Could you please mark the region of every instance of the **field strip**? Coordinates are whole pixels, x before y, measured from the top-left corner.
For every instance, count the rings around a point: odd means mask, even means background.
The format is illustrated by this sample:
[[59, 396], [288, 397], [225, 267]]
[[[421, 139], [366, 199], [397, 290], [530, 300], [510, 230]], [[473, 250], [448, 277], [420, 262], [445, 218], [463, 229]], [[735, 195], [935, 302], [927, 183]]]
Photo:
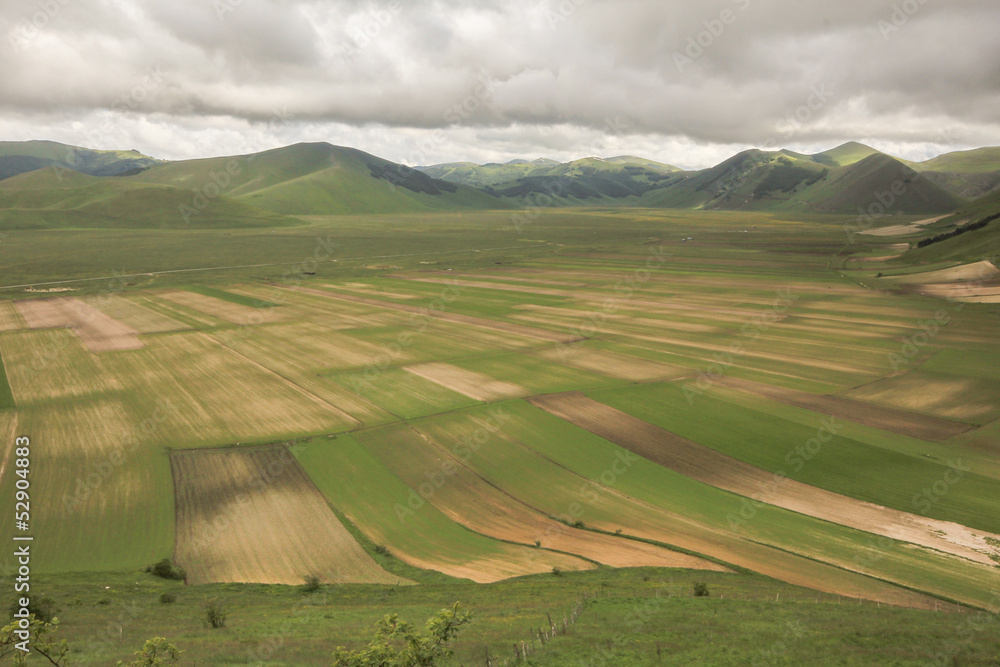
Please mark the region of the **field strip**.
[[1000, 270], [990, 260], [982, 260], [977, 262], [939, 270], [907, 274], [894, 277], [896, 282], [901, 284], [918, 283], [944, 283], [958, 281], [980, 281], [992, 279], [1000, 275]]
[[614, 378], [632, 381], [643, 381], [657, 379], [672, 379], [691, 374], [690, 369], [673, 366], [661, 362], [610, 352], [581, 347], [557, 347], [537, 351], [529, 354], [548, 361], [559, 363]]
[[37, 329], [70, 327], [91, 352], [131, 350], [142, 348], [144, 344], [138, 336], [138, 331], [104, 313], [78, 298], [68, 297], [58, 297], [47, 299], [26, 300], [14, 302], [30, 328]]
[[406, 371], [474, 399], [487, 402], [499, 399], [518, 397], [530, 393], [524, 388], [515, 384], [499, 380], [478, 372], [468, 370], [442, 362], [434, 362], [403, 367]]
[[494, 290], [565, 297], [573, 295], [569, 291], [539, 287], [521, 286], [462, 279], [457, 279], [449, 277], [434, 278], [428, 277], [417, 277], [391, 274], [386, 277], [418, 282], [453, 285]]
[[286, 446], [177, 452], [171, 456], [177, 511], [176, 561], [188, 570], [188, 584], [227, 582], [285, 584], [301, 584], [306, 575], [314, 575], [328, 583], [397, 583], [401, 578], [382, 569], [344, 527]]
[[326, 410], [333, 412], [339, 418], [349, 422], [353, 421], [358, 426], [362, 425], [360, 421], [340, 408], [314, 393], [307, 388], [297, 383], [292, 379], [264, 365], [243, 353], [210, 336], [206, 337], [214, 343], [231, 354], [259, 369], [264, 373], [278, 378], [284, 383]]
[[724, 567], [698, 557], [641, 542], [584, 530], [565, 525], [547, 516], [486, 480], [424, 432], [410, 426], [394, 429], [392, 442], [370, 447], [388, 468], [413, 488], [418, 488], [444, 466], [450, 471], [449, 480], [429, 501], [440, 511], [454, 521], [472, 530], [495, 538], [529, 545], [538, 541], [542, 547], [578, 555], [614, 567], [666, 567], [730, 571]]
[[777, 478], [775, 474], [718, 452], [589, 398], [578, 392], [528, 398], [532, 404], [648, 459], [695, 480], [759, 501], [812, 517], [875, 534], [920, 545], [991, 566], [995, 563], [986, 555], [990, 549], [982, 537], [1000, 539], [1000, 535], [973, 530], [959, 524], [932, 519], [865, 502], [785, 478]]
[[737, 378], [721, 376], [714, 379], [716, 383], [725, 387], [755, 394], [768, 399], [884, 430], [925, 440], [945, 440], [972, 430], [975, 426], [890, 407], [878, 405], [839, 396], [818, 395]]
[[15, 331], [27, 327], [19, 311], [11, 301], [0, 301], [0, 332]]
[[14, 459], [11, 453], [15, 446], [15, 440], [17, 433], [18, 416], [14, 410], [0, 412], [0, 452], [0, 488], [3, 488], [4, 476], [8, 466]]
[[388, 302], [372, 298], [336, 293], [329, 290], [291, 286], [285, 286], [281, 288], [330, 298], [355, 302], [387, 309], [417, 314], [430, 317], [482, 327], [495, 331], [500, 330], [536, 338], [557, 342], [569, 342], [579, 337], [553, 331], [490, 319], [455, 313], [440, 312], [428, 308]]

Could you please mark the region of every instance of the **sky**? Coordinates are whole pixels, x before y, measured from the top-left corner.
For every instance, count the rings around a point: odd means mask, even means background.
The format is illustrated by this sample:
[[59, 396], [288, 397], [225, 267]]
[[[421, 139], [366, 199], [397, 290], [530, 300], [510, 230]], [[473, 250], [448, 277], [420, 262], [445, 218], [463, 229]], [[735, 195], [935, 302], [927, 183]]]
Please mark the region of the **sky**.
[[590, 156], [636, 155], [690, 169], [711, 166], [745, 148], [786, 148], [812, 154], [854, 139], [905, 159], [922, 160], [953, 150], [1000, 144], [1000, 3], [996, 0], [487, 0], [379, 0], [0, 0], [0, 140], [46, 139], [89, 148], [132, 149], [165, 160], [251, 153], [307, 140], [351, 146], [410, 166], [462, 161], [481, 163], [547, 157], [563, 161]]

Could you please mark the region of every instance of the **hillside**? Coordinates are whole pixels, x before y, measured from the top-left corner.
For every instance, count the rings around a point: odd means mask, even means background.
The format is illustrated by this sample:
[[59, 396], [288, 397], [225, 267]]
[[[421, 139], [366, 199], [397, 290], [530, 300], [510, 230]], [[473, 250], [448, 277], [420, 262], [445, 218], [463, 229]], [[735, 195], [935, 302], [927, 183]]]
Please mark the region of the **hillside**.
[[419, 171], [405, 167], [352, 148], [339, 147], [324, 143], [303, 143], [250, 155], [172, 162], [149, 169], [126, 180], [198, 190], [221, 190], [226, 196], [251, 206], [286, 215], [397, 213], [440, 210], [504, 208], [509, 205], [492, 196], [468, 187], [437, 180]]
[[532, 202], [540, 197], [545, 204], [555, 203], [564, 205], [606, 203], [617, 203], [616, 200], [631, 200], [675, 180], [671, 175], [681, 171], [676, 167], [633, 156], [619, 156], [606, 159], [591, 157], [564, 163], [542, 158], [534, 161], [515, 160], [504, 164], [490, 164], [456, 163], [420, 168], [426, 174], [451, 182], [478, 188], [499, 197]]
[[53, 167], [48, 167], [0, 181], [0, 230], [76, 228], [194, 229], [286, 226], [299, 223], [289, 218], [252, 207], [226, 197], [206, 199], [202, 207], [189, 190], [169, 186], [132, 182], [122, 178], [102, 178]]
[[47, 141], [8, 142], [3, 140], [0, 144], [0, 180], [46, 167], [59, 167], [95, 176], [116, 176], [135, 172], [152, 166], [161, 162], [135, 151], [93, 150]]

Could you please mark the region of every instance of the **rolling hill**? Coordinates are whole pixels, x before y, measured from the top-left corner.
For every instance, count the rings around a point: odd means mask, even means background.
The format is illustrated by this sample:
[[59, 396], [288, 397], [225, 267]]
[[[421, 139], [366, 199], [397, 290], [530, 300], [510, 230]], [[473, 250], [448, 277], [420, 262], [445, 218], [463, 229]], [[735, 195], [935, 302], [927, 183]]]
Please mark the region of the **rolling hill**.
[[518, 160], [503, 164], [456, 163], [419, 168], [427, 174], [451, 182], [465, 184], [520, 204], [551, 205], [600, 205], [830, 213], [855, 213], [878, 202], [877, 194], [888, 191], [895, 184], [904, 191], [887, 207], [890, 213], [934, 214], [953, 211], [965, 202], [1000, 188], [1000, 149], [988, 148], [944, 155], [920, 164], [904, 161], [855, 141], [810, 156], [788, 150], [766, 151], [750, 148], [710, 168], [686, 172], [665, 164], [631, 156], [588, 158], [559, 165], [550, 160]]
[[92, 150], [48, 141], [8, 142], [3, 140], [0, 144], [0, 180], [46, 167], [59, 167], [95, 176], [116, 176], [134, 173], [161, 162], [135, 151]]
[[506, 208], [508, 204], [488, 194], [469, 187], [435, 179], [421, 172], [377, 157], [356, 149], [335, 146], [325, 143], [302, 143], [251, 155], [171, 162], [149, 169], [128, 179], [137, 182], [157, 184], [210, 193], [220, 191], [227, 197], [258, 208], [285, 215], [365, 214], [372, 213], [404, 213], [440, 210]]

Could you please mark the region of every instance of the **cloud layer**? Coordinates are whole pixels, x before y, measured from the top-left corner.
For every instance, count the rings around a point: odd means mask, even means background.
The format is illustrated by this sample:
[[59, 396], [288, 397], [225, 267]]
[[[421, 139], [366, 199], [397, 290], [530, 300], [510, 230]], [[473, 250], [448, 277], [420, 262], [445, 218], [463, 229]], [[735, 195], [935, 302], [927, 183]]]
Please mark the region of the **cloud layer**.
[[85, 146], [132, 148], [161, 157], [182, 158], [253, 151], [303, 140], [327, 140], [413, 163], [546, 156], [558, 158], [634, 153], [687, 167], [705, 166], [748, 146], [820, 150], [852, 138], [918, 160], [954, 148], [1000, 144], [1000, 7], [995, 0], [890, 0], [885, 2], [808, 0], [588, 0], [508, 1], [427, 0], [363, 2], [350, 0], [7, 0], [0, 24], [0, 139], [47, 138]]

